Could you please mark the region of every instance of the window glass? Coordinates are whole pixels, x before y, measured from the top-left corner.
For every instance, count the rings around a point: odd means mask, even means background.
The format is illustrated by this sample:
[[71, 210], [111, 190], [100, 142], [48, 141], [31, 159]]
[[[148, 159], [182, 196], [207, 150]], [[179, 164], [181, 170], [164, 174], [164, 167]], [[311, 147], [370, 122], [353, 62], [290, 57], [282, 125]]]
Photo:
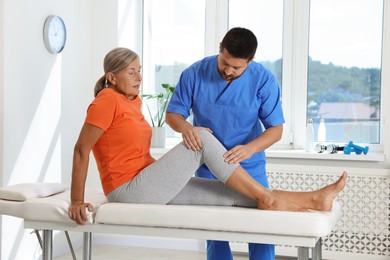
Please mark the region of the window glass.
[[[143, 55], [143, 93], [149, 94], [163, 92], [162, 83], [176, 84], [182, 71], [194, 62], [204, 57], [205, 43], [205, 0], [190, 1], [186, 0], [145, 0], [144, 3]], [[153, 115], [156, 114], [156, 104], [149, 104]], [[169, 130], [168, 135], [173, 135], [173, 131]], [[151, 100], [144, 100], [148, 102]]]
[[382, 25], [383, 0], [311, 0], [310, 7], [309, 51], [308, 70], [307, 117], [314, 119], [315, 141], [322, 141], [317, 131], [321, 117], [325, 120], [327, 142], [346, 142], [350, 141], [375, 144], [380, 142], [380, 115], [381, 63]]
[[283, 0], [229, 0], [229, 28], [238, 27], [244, 27], [249, 29], [256, 35], [258, 42], [258, 46], [255, 58], [255, 61], [260, 62], [272, 72], [277, 79], [280, 86], [282, 82], [282, 67], [283, 23]]

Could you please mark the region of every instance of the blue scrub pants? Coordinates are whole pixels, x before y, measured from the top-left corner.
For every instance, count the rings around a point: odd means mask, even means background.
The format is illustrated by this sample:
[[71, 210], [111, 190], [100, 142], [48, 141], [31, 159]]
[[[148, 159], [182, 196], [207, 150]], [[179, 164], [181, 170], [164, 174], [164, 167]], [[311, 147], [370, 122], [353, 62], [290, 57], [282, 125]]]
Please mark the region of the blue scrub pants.
[[[207, 260], [233, 260], [232, 253], [228, 241], [219, 241], [207, 240]], [[249, 260], [275, 260], [275, 245], [269, 244], [261, 244], [249, 243], [248, 246], [249, 256]], [[264, 186], [268, 188], [268, 181], [265, 173], [257, 176], [251, 175], [255, 180]], [[208, 174], [199, 174], [199, 171], [196, 175], [200, 177], [210, 178], [211, 179], [215, 179], [214, 175]]]
[[[207, 240], [207, 260], [233, 260], [233, 258], [230, 247], [228, 241], [217, 241]], [[249, 260], [275, 260], [275, 246], [270, 244], [262, 244], [248, 243], [249, 255]]]

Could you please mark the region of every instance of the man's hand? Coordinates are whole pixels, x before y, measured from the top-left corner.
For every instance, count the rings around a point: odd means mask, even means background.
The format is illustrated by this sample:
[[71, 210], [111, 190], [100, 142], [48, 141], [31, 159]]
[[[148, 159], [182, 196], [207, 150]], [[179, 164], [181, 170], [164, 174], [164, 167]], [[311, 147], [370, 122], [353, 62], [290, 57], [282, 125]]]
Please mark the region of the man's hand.
[[182, 132], [182, 136], [184, 143], [187, 148], [192, 150], [194, 151], [198, 151], [202, 148], [202, 144], [199, 135], [199, 131], [201, 130], [205, 130], [211, 133], [212, 133], [211, 129], [202, 127], [195, 127], [191, 125], [188, 125]]
[[251, 145], [247, 144], [248, 145], [238, 145], [234, 147], [230, 150], [228, 151], [224, 154], [225, 162], [229, 163], [230, 164], [237, 164], [244, 160], [245, 160], [251, 157], [256, 151]]

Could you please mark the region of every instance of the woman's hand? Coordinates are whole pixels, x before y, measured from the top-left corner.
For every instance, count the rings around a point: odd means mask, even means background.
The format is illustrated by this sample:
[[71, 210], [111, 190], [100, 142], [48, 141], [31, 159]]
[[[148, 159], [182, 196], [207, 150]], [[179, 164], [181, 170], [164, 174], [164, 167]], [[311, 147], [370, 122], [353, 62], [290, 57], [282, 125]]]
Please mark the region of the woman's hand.
[[79, 202], [72, 202], [68, 210], [68, 214], [69, 218], [76, 222], [77, 224], [81, 224], [81, 225], [88, 221], [88, 217], [86, 211], [87, 210], [91, 212], [93, 212], [93, 208], [92, 204], [78, 201]]
[[71, 192], [70, 199], [71, 197], [71, 204], [68, 210], [68, 217], [78, 224], [83, 224], [88, 221], [88, 217], [86, 213], [87, 208], [91, 213], [93, 210], [93, 206], [89, 203], [84, 203], [85, 184], [87, 176], [89, 161], [90, 153], [93, 147], [99, 139], [104, 133], [104, 130], [90, 124], [84, 123], [74, 149], [72, 173]]

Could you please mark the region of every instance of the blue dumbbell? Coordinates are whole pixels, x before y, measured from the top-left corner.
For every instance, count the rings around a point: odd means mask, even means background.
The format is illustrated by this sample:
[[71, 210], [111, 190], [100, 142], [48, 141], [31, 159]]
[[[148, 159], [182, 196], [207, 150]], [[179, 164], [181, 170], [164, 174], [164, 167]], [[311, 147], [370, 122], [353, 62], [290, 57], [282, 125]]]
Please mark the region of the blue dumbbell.
[[354, 148], [354, 149], [362, 151], [365, 154], [367, 154], [369, 149], [369, 147], [367, 146], [364, 147], [356, 145], [357, 144], [353, 144], [353, 143], [351, 140], [348, 144], [348, 146]]
[[361, 154], [362, 152], [362, 150], [358, 150], [354, 148], [349, 146], [345, 146], [343, 150], [344, 154], [349, 154], [353, 153], [353, 152], [357, 154]]

